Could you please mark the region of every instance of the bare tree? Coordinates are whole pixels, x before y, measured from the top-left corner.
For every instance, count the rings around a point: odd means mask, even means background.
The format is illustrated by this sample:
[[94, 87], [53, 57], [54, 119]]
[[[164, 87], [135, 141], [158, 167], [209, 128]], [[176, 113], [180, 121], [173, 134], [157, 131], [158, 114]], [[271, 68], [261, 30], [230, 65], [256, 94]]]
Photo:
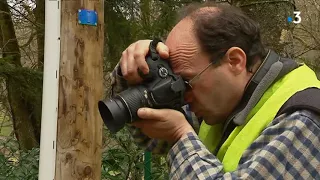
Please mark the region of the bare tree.
[[[5, 76], [6, 82], [6, 88], [8, 92], [8, 99], [10, 106], [13, 121], [14, 129], [15, 133], [20, 145], [21, 149], [30, 149], [39, 145], [37, 137], [35, 135], [35, 130], [32, 124], [36, 122], [35, 114], [32, 113], [33, 109], [33, 103], [29, 102], [25, 97], [27, 92], [25, 91], [27, 87], [22, 86], [29, 82], [24, 75], [22, 71], [21, 58], [21, 54], [17, 38], [15, 32], [14, 26], [8, 3], [5, 1], [0, 1], [0, 19], [2, 19], [0, 26], [1, 31], [0, 35], [2, 40], [3, 47], [2, 48], [2, 54], [3, 58], [2, 62], [3, 70], [2, 75]], [[20, 75], [17, 73], [21, 73]], [[19, 83], [24, 82], [26, 83]]]
[[294, 57], [299, 58], [305, 62], [315, 70], [320, 73], [320, 59], [319, 61], [320, 55], [320, 2], [316, 0], [297, 0], [297, 6], [299, 11], [301, 15], [301, 23], [297, 24], [294, 30]]
[[279, 53], [283, 56], [287, 56], [292, 57], [293, 53], [292, 47], [293, 39], [292, 33], [293, 27], [287, 20], [288, 15], [293, 15], [294, 10], [296, 5], [291, 1], [277, 1], [273, 0], [269, 1], [255, 0], [232, 0], [232, 4], [239, 7], [250, 17], [259, 23], [260, 25], [262, 37], [263, 42], [267, 47], [272, 49]]

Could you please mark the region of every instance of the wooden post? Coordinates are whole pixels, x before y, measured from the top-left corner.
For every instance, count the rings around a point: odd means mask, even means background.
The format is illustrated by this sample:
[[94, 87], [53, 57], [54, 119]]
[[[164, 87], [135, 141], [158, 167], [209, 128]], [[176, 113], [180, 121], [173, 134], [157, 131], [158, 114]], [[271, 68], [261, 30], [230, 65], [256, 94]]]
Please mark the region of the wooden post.
[[[103, 0], [62, 0], [61, 5], [61, 52], [59, 82], [59, 99], [58, 116], [57, 147], [55, 180], [72, 180], [76, 179], [97, 180], [101, 180], [101, 156], [102, 134], [102, 121], [97, 106], [98, 100], [102, 99], [103, 69], [103, 49], [104, 21]], [[89, 25], [83, 24], [79, 22], [78, 14], [79, 10], [94, 10], [97, 14], [97, 24]], [[92, 17], [92, 15], [87, 14], [83, 17]]]

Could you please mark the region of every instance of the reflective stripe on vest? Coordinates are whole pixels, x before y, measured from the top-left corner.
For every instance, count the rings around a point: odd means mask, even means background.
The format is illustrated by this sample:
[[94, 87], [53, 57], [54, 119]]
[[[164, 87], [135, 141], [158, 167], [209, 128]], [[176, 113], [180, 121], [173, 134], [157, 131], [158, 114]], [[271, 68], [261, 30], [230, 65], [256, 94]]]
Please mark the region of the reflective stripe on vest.
[[[223, 164], [225, 172], [230, 172], [236, 170], [240, 159], [245, 150], [254, 142], [259, 135], [274, 118], [281, 107], [289, 98], [297, 92], [305, 89], [309, 87], [316, 87], [320, 88], [320, 82], [313, 71], [305, 65], [304, 65], [292, 71], [279, 80], [270, 87], [267, 90], [257, 104], [251, 111], [246, 119], [246, 124], [236, 127], [231, 133], [228, 138], [219, 149], [217, 157]], [[222, 125], [220, 124], [211, 126], [202, 121], [199, 134], [199, 137], [210, 152], [214, 151], [220, 140], [222, 135]]]

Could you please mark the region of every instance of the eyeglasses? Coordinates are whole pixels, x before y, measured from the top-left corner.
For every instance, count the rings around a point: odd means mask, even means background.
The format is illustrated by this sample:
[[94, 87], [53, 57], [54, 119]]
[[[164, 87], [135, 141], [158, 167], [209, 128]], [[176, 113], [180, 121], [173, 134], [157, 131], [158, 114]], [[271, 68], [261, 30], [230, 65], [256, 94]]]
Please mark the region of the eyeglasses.
[[189, 89], [193, 89], [193, 88], [191, 84], [192, 82], [198, 79], [199, 79], [200, 75], [206, 71], [213, 63], [213, 60], [210, 64], [199, 73], [191, 79], [189, 81], [185, 81], [185, 83]]
[[[210, 61], [212, 62], [208, 64], [207, 67], [206, 67], [199, 73], [191, 79], [189, 81], [185, 81], [185, 83], [188, 89], [193, 89], [193, 86], [190, 84], [194, 81], [198, 79], [199, 79], [200, 75], [206, 71], [211, 65], [215, 63], [215, 61]], [[226, 53], [228, 49], [224, 49], [220, 50], [217, 54], [216, 58], [214, 59], [221, 59]]]

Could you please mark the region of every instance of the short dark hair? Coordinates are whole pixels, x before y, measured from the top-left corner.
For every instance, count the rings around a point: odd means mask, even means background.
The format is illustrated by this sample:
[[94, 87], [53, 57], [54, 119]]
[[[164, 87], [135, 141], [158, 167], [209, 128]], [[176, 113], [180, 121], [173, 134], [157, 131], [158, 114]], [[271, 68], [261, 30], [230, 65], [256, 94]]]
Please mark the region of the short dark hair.
[[[185, 8], [180, 14], [180, 19], [188, 16], [194, 21], [194, 31], [197, 39], [203, 51], [211, 56], [210, 59], [216, 64], [220, 63], [221, 59], [229, 48], [234, 47], [239, 47], [246, 53], [247, 59], [246, 69], [249, 69], [255, 64], [258, 59], [262, 59], [266, 56], [267, 52], [261, 41], [260, 29], [258, 24], [247, 16], [238, 8], [230, 5], [224, 5], [212, 3], [207, 3], [197, 4], [193, 3]], [[215, 7], [218, 9], [209, 9], [198, 10], [205, 7]]]

